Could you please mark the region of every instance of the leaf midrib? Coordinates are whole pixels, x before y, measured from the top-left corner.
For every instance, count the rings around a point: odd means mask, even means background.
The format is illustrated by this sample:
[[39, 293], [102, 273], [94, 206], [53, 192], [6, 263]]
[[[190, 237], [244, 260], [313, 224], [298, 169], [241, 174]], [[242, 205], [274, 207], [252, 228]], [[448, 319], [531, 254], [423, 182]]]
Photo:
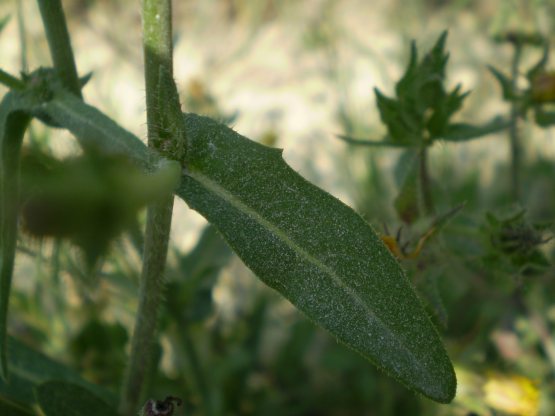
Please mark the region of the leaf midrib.
[[376, 321], [386, 333], [411, 359], [420, 368], [420, 362], [409, 349], [398, 340], [395, 334], [375, 312], [363, 301], [361, 297], [336, 274], [334, 270], [300, 246], [278, 227], [242, 201], [219, 184], [197, 170], [187, 170], [186, 175], [203, 185], [203, 187], [230, 204], [241, 212], [245, 213], [263, 226], [268, 229], [289, 247], [309, 263], [324, 271], [339, 288], [343, 290]]

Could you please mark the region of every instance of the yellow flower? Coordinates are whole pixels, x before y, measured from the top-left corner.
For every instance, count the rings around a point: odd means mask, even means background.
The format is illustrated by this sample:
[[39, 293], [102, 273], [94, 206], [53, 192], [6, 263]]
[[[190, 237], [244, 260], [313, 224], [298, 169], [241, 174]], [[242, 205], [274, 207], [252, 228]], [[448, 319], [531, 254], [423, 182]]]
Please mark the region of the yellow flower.
[[540, 393], [535, 383], [531, 380], [525, 377], [517, 375], [505, 375], [494, 373], [487, 375], [487, 380], [484, 386], [485, 401], [493, 409], [504, 412], [511, 415], [526, 416], [533, 416], [538, 415]]

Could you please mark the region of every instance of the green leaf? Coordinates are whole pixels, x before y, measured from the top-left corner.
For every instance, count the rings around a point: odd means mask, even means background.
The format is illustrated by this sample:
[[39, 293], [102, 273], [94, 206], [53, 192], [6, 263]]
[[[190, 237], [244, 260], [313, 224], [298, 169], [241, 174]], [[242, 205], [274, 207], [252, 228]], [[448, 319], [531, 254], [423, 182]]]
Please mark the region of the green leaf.
[[388, 98], [377, 89], [375, 91], [377, 104], [382, 122], [387, 126], [388, 132], [393, 142], [421, 147], [429, 144], [443, 135], [449, 123], [449, 119], [460, 109], [469, 92], [461, 92], [461, 86], [457, 85], [452, 91], [448, 92], [444, 86], [446, 67], [449, 55], [444, 51], [448, 32], [444, 31], [431, 50], [419, 62], [416, 44], [412, 42], [409, 63], [404, 75], [397, 83], [395, 88], [396, 98]]
[[[437, 333], [401, 268], [369, 225], [352, 210], [330, 195], [307, 182], [284, 163], [280, 151], [254, 143], [210, 119], [190, 114], [185, 116], [185, 130], [189, 141], [188, 160], [177, 194], [214, 224], [243, 261], [267, 284], [279, 291], [311, 319], [328, 330], [339, 340], [360, 353], [406, 385], [437, 401], [449, 402], [455, 394], [456, 384], [455, 374]], [[150, 152], [134, 137], [98, 111], [66, 93], [56, 91], [55, 98], [41, 107], [59, 123], [72, 131], [84, 143], [126, 152], [147, 168], [152, 167]]]
[[531, 82], [540, 74], [545, 71], [546, 66], [549, 60], [550, 46], [548, 42], [544, 42], [543, 47], [543, 52], [541, 57], [539, 61], [532, 67], [527, 71], [526, 75], [527, 79]]
[[454, 123], [449, 125], [446, 131], [442, 136], [441, 139], [446, 141], [457, 142], [467, 141], [475, 139], [507, 129], [511, 124], [510, 120], [505, 119], [502, 117], [497, 117], [483, 125], [472, 125], [464, 123]]
[[122, 155], [129, 158], [139, 166], [148, 171], [156, 170], [160, 160], [160, 156], [150, 150], [135, 136], [120, 126], [95, 108], [84, 103], [74, 95], [62, 89], [56, 89], [52, 99], [42, 104], [41, 109], [59, 125], [71, 131], [78, 139], [82, 147], [107, 155]]
[[117, 399], [110, 392], [99, 386], [88, 382], [82, 379], [76, 371], [64, 365], [53, 360], [41, 353], [10, 337], [8, 343], [8, 348], [10, 360], [10, 377], [9, 382], [0, 380], [0, 400], [8, 401], [23, 406], [30, 406], [36, 403], [34, 389], [40, 384], [50, 380], [61, 380], [80, 385], [88, 390], [92, 391], [98, 396], [108, 403], [113, 404], [117, 403]]
[[406, 93], [406, 91], [410, 89], [415, 80], [417, 76], [418, 54], [416, 43], [414, 40], [411, 43], [409, 63], [405, 72], [402, 78], [400, 79], [395, 88], [397, 96], [401, 96]]
[[534, 114], [536, 123], [539, 126], [543, 128], [549, 127], [555, 124], [555, 112], [551, 111], [547, 111], [543, 110], [540, 106], [536, 106], [534, 110]]
[[123, 156], [107, 156], [90, 152], [78, 157], [67, 158], [60, 160], [29, 149], [21, 159], [21, 221], [27, 234], [41, 238], [49, 236], [69, 239], [83, 250], [87, 266], [91, 269], [105, 252], [113, 239], [131, 224], [140, 209], [149, 203], [172, 193], [179, 181], [180, 169], [163, 168], [153, 173], [145, 173]]
[[388, 135], [381, 140], [378, 140], [359, 138], [342, 135], [338, 135], [337, 137], [342, 140], [350, 144], [360, 145], [364, 146], [383, 147], [403, 148], [407, 148], [414, 147], [418, 140], [415, 138], [409, 139], [406, 143], [402, 143], [392, 140], [390, 136]]
[[29, 408], [22, 407], [12, 403], [5, 401], [0, 398], [0, 414], [8, 416], [25, 416], [34, 415], [35, 413]]
[[439, 107], [439, 103], [445, 98], [445, 92], [443, 84], [445, 76], [445, 70], [449, 55], [444, 52], [448, 32], [444, 30], [429, 53], [425, 55], [419, 67], [419, 93], [420, 97], [416, 96], [416, 99], [420, 98], [422, 102], [422, 109], [431, 108], [435, 110]]
[[222, 237], [216, 229], [208, 224], [202, 232], [198, 241], [194, 248], [185, 256], [180, 261], [180, 266], [181, 272], [187, 273], [189, 279], [194, 279], [204, 278], [207, 274], [211, 274], [214, 270], [218, 271], [227, 265], [232, 253], [229, 249], [228, 245], [223, 241]]
[[93, 72], [90, 72], [79, 78], [79, 82], [81, 87], [82, 88], [88, 84], [93, 75]]
[[0, 251], [0, 374], [4, 380], [7, 376], [8, 370], [6, 347], [7, 319], [9, 301], [17, 238], [17, 206], [19, 187], [19, 170], [20, 148], [30, 117], [24, 110], [28, 102], [22, 94], [17, 92], [9, 92], [0, 103]]
[[220, 234], [214, 227], [209, 225], [203, 231], [194, 249], [185, 256], [181, 257], [178, 264], [179, 268], [176, 273], [180, 279], [168, 283], [166, 293], [166, 306], [180, 321], [193, 322], [205, 319], [212, 310], [212, 290], [220, 273], [221, 269], [227, 265], [232, 253]]
[[462, 93], [460, 92], [461, 86], [457, 85], [449, 94], [445, 95], [440, 102], [441, 104], [435, 108], [433, 114], [428, 121], [426, 126], [432, 139], [440, 138], [445, 132], [449, 123], [449, 119], [461, 108], [464, 100], [470, 93], [469, 91]]
[[11, 17], [10, 15], [7, 15], [1, 18], [0, 19], [0, 33], [1, 33], [8, 23]]
[[78, 385], [61, 381], [50, 381], [40, 385], [36, 390], [37, 400], [42, 410], [46, 416], [100, 416], [118, 416], [117, 412], [90, 391]]
[[448, 315], [444, 303], [439, 284], [441, 279], [443, 279], [443, 274], [444, 272], [442, 267], [436, 267], [425, 270], [422, 277], [423, 281], [420, 287], [420, 291], [425, 297], [438, 321], [443, 328], [447, 328], [448, 322]]
[[166, 163], [156, 154], [149, 151], [139, 139], [119, 126], [97, 110], [85, 104], [79, 103], [80, 99], [60, 88], [55, 75], [51, 70], [41, 69], [26, 77], [27, 87], [22, 91], [11, 91], [5, 96], [0, 104], [0, 292], [0, 374], [3, 378], [7, 377], [8, 368], [6, 350], [7, 317], [17, 234], [17, 206], [19, 187], [19, 158], [20, 148], [24, 133], [32, 115], [70, 129], [79, 139], [84, 148], [111, 156], [121, 155], [129, 158], [144, 170], [163, 172], [161, 177], [175, 183], [179, 180], [180, 168], [176, 162]]
[[492, 66], [488, 66], [488, 68], [495, 77], [501, 86], [503, 99], [507, 101], [512, 101], [517, 97], [517, 93], [514, 90], [511, 80], [509, 78]]
[[376, 100], [382, 122], [387, 126], [389, 135], [392, 141], [401, 145], [417, 145], [421, 142], [422, 131], [421, 119], [411, 111], [407, 111], [399, 101], [388, 97], [382, 94], [380, 90], [376, 88], [375, 90]]
[[455, 394], [456, 381], [454, 371], [437, 334], [414, 291], [399, 265], [369, 225], [349, 207], [303, 179], [283, 161], [280, 150], [264, 147], [205, 117], [186, 114], [185, 125], [190, 142], [189, 159], [178, 194], [194, 209], [198, 211], [217, 227], [237, 254], [266, 284], [278, 291], [315, 322], [325, 328], [340, 341], [361, 354], [404, 384], [437, 401], [449, 402]]

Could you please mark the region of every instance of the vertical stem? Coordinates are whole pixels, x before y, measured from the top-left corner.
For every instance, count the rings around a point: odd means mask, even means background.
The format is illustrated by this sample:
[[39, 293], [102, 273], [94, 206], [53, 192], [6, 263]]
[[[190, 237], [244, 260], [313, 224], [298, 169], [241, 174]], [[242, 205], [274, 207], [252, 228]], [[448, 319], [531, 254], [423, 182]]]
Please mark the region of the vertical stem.
[[[120, 411], [125, 416], [135, 415], [140, 408], [141, 397], [144, 389], [146, 375], [152, 358], [152, 349], [156, 333], [159, 309], [172, 215], [173, 194], [148, 207], [142, 272], [140, 277], [139, 300], [134, 332], [131, 342], [131, 353], [121, 398]], [[148, 135], [148, 143], [151, 148], [156, 148], [162, 118], [158, 100], [158, 87], [161, 69], [173, 74], [172, 61], [172, 49], [171, 0], [142, 0], [142, 17], [143, 37]]]
[[[513, 201], [518, 202], [520, 196], [522, 161], [522, 144], [518, 129], [518, 119], [520, 115], [519, 105], [519, 101], [512, 101], [511, 108], [509, 133], [510, 139], [511, 165], [511, 193]], [[518, 70], [522, 52], [522, 45], [519, 41], [514, 44], [515, 49], [511, 69], [511, 78], [512, 90], [516, 92], [518, 76]]]
[[21, 71], [25, 73], [28, 72], [27, 51], [26, 31], [23, 10], [23, 1], [17, 1], [17, 13], [18, 27], [20, 47]]
[[61, 0], [38, 0], [38, 3], [47, 38], [52, 59], [55, 68], [64, 84], [68, 89], [79, 97], [82, 98], [80, 85], [66, 22], [61, 2]]
[[419, 156], [419, 169], [420, 185], [422, 200], [424, 205], [425, 215], [433, 215], [435, 211], [434, 206], [431, 188], [431, 183], [428, 170], [428, 157], [427, 148], [425, 146], [421, 148]]

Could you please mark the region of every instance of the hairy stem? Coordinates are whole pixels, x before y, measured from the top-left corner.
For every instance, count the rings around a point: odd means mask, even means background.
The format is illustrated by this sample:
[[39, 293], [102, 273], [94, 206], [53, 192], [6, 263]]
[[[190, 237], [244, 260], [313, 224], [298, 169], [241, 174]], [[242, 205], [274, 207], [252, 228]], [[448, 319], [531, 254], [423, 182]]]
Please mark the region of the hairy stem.
[[38, 0], [41, 15], [47, 38], [54, 67], [66, 87], [73, 93], [82, 98], [80, 85], [66, 22], [61, 2], [61, 0]]
[[[520, 197], [522, 158], [522, 147], [521, 140], [518, 129], [518, 121], [520, 114], [519, 104], [517, 101], [513, 101], [511, 105], [510, 122], [509, 130], [511, 159], [511, 193], [513, 201], [517, 202]], [[514, 44], [515, 49], [511, 69], [511, 76], [512, 90], [515, 91], [517, 87], [518, 71], [522, 53], [522, 45], [518, 42]]]
[[[151, 363], [154, 341], [156, 334], [159, 309], [171, 222], [173, 202], [173, 194], [148, 207], [142, 270], [140, 280], [138, 308], [133, 336], [131, 342], [131, 353], [121, 398], [120, 411], [125, 416], [135, 415], [140, 408], [146, 375]], [[162, 118], [158, 98], [158, 86], [161, 69], [173, 74], [172, 61], [172, 45], [171, 0], [142, 0], [143, 45], [144, 49], [146, 98], [149, 147], [154, 148], [159, 143], [158, 134]]]

